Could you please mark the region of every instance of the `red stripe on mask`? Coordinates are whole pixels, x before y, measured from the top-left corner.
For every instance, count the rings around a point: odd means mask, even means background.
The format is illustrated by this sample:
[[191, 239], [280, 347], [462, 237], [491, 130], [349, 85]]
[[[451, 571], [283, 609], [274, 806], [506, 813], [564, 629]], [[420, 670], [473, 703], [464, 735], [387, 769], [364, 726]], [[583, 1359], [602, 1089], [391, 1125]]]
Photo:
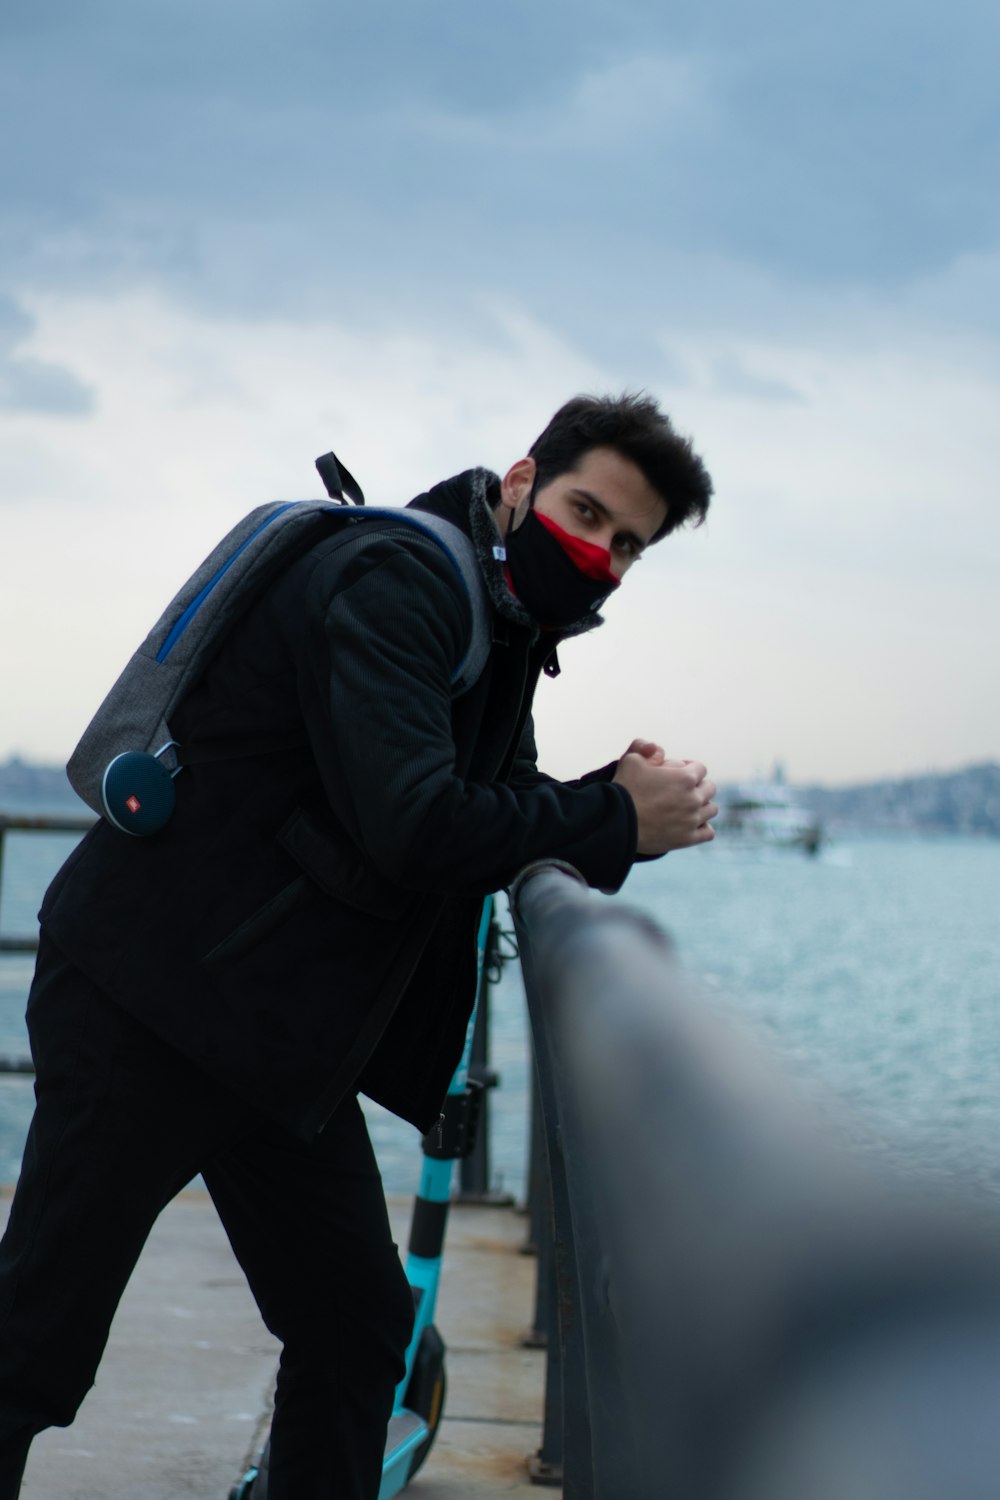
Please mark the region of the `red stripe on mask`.
[[606, 582], [612, 587], [617, 587], [620, 581], [612, 571], [609, 551], [569, 533], [547, 515], [535, 510], [535, 516], [559, 544], [577, 568], [586, 576], [602, 582]]

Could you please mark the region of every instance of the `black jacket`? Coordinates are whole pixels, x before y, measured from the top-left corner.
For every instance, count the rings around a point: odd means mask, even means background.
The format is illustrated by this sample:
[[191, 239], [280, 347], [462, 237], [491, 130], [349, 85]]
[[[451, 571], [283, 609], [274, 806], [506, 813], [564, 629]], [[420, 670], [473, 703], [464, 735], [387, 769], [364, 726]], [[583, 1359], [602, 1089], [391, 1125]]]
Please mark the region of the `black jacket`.
[[606, 768], [574, 785], [555, 782], [536, 771], [529, 713], [538, 675], [554, 648], [509, 595], [492, 552], [495, 477], [473, 469], [412, 502], [458, 523], [474, 538], [493, 605], [493, 642], [486, 668], [473, 689], [454, 699], [449, 679], [469, 640], [468, 606], [452, 567], [434, 542], [401, 523], [368, 521], [346, 533], [336, 525], [269, 585], [230, 635], [171, 723], [179, 741], [272, 737], [301, 747], [185, 768], [177, 782], [177, 809], [165, 830], [149, 839], [130, 838], [102, 822], [91, 832], [56, 878], [42, 906], [41, 923], [58, 945], [117, 1002], [230, 1087], [306, 1136], [318, 1130], [344, 1093], [359, 1088], [426, 1131], [433, 1124], [458, 1057], [474, 992], [474, 929], [480, 901], [536, 858], [562, 857], [602, 889], [618, 889], [635, 857], [634, 806]]

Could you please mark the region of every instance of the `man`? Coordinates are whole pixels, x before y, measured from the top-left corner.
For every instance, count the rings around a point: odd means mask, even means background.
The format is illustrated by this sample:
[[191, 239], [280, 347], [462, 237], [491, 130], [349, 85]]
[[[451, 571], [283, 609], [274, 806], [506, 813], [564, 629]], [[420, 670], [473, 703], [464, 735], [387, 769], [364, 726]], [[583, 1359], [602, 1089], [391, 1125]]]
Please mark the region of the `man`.
[[661, 747], [636, 739], [618, 762], [566, 785], [536, 771], [529, 709], [540, 671], [554, 672], [557, 642], [601, 622], [596, 610], [650, 544], [706, 512], [712, 487], [703, 465], [650, 399], [571, 400], [503, 479], [475, 469], [437, 486], [412, 504], [452, 520], [473, 539], [490, 604], [493, 644], [476, 684], [456, 697], [451, 682], [470, 638], [469, 602], [436, 542], [398, 520], [334, 530], [290, 563], [241, 618], [171, 721], [178, 740], [271, 740], [285, 748], [185, 768], [172, 821], [153, 839], [131, 839], [102, 822], [75, 851], [47, 892], [28, 1019], [37, 1076], [37, 1107], [0, 1260], [0, 1500], [16, 1497], [31, 1436], [51, 1424], [69, 1424], [93, 1379], [116, 1305], [156, 1214], [200, 1170], [268, 1326], [283, 1343], [271, 1440], [269, 1500], [374, 1500], [386, 1425], [411, 1325], [412, 1301], [389, 1231], [379, 1177], [356, 1096], [363, 1091], [427, 1132], [435, 1121], [460, 1049], [475, 987], [474, 927], [481, 900], [537, 857], [561, 857], [599, 889], [617, 890], [635, 859], [710, 840], [714, 787], [700, 764], [667, 760]]

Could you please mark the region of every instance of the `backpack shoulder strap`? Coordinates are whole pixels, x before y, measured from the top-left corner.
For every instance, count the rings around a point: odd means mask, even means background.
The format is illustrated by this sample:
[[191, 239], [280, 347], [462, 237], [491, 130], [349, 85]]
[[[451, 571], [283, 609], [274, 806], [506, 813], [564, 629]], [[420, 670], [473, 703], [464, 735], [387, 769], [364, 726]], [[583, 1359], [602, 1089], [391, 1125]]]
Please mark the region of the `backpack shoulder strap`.
[[447, 555], [458, 577], [470, 608], [472, 628], [465, 654], [452, 673], [452, 685], [457, 695], [468, 691], [476, 682], [484, 669], [491, 645], [491, 611], [481, 570], [472, 540], [453, 523], [428, 511], [409, 509], [379, 509], [366, 507], [364, 514], [368, 516], [381, 516], [403, 521], [433, 538]]
[[[337, 510], [348, 522], [364, 524], [371, 520], [402, 520], [431, 536], [448, 556], [469, 602], [472, 626], [465, 653], [450, 676], [454, 696], [460, 696], [474, 685], [484, 669], [491, 645], [490, 609], [473, 544], [457, 526], [431, 513], [366, 506], [362, 512], [349, 507]], [[192, 765], [265, 754], [307, 744], [303, 735], [265, 738], [201, 741], [174, 745], [174, 753], [179, 764]]]
[[[180, 590], [132, 657], [94, 716], [69, 760], [66, 771], [75, 790], [99, 815], [104, 811], [102, 792], [106, 769], [113, 758], [128, 752], [159, 753], [174, 742], [169, 726], [170, 715], [257, 590], [299, 549], [310, 544], [324, 521], [344, 519], [349, 524], [385, 517], [414, 526], [433, 538], [449, 557], [469, 602], [472, 626], [467, 648], [451, 679], [456, 695], [469, 689], [483, 670], [490, 647], [489, 608], [473, 545], [455, 525], [427, 513], [401, 509], [374, 510], [326, 501], [271, 503], [251, 512], [229, 532]], [[234, 744], [228, 753], [241, 754]]]

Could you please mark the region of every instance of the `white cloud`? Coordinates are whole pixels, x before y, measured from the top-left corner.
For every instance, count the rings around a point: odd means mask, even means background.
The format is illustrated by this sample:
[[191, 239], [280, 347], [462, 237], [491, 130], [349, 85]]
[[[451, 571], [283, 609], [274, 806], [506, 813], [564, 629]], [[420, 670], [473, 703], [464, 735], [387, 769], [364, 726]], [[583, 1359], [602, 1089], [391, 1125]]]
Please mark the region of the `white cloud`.
[[38, 323], [31, 347], [41, 355], [71, 361], [100, 394], [97, 414], [72, 428], [36, 417], [0, 415], [3, 546], [0, 585], [0, 634], [6, 643], [0, 691], [4, 717], [0, 746], [61, 760], [126, 657], [184, 577], [242, 512], [273, 496], [296, 498], [323, 493], [312, 459], [333, 446], [362, 481], [371, 503], [400, 504], [447, 474], [480, 461], [504, 466], [518, 457], [565, 394], [599, 382], [598, 372], [585, 357], [513, 311], [496, 308], [493, 346], [469, 344], [458, 329], [432, 340], [412, 331], [367, 338], [328, 324], [307, 327], [278, 323], [243, 325], [198, 319], [150, 295], [114, 301], [39, 299], [32, 304]]
[[[804, 325], [800, 337], [727, 337], [708, 326], [673, 332], [670, 347], [689, 376], [684, 385], [652, 387], [706, 457], [718, 488], [708, 525], [651, 551], [610, 606], [606, 630], [564, 649], [563, 677], [539, 689], [540, 739], [551, 769], [569, 775], [614, 756], [635, 733], [655, 736], [731, 779], [784, 759], [794, 778], [839, 780], [982, 758], [1000, 751], [1000, 710], [987, 680], [998, 621], [994, 579], [1000, 524], [992, 495], [1000, 448], [993, 421], [1000, 379], [985, 347], [928, 330], [887, 345], [852, 335], [824, 347]], [[72, 367], [98, 394], [95, 415], [74, 424], [26, 414], [0, 414], [0, 517], [3, 527], [0, 629], [4, 642], [0, 748], [61, 760], [126, 656], [186, 574], [240, 514], [263, 499], [320, 493], [311, 460], [330, 446], [340, 451], [375, 503], [399, 503], [442, 476], [479, 461], [501, 468], [520, 455], [560, 400], [581, 389], [617, 389], [617, 374], [505, 302], [486, 304], [475, 329], [351, 331], [335, 323], [234, 322], [198, 318], [152, 294], [111, 300], [37, 299], [30, 355]], [[719, 361], [800, 393], [796, 403], [718, 389]]]
[[[441, 139], [489, 148], [506, 153], [512, 150], [539, 153], [620, 150], [648, 152], [650, 142], [667, 134], [688, 141], [716, 124], [718, 112], [714, 98], [718, 79], [705, 58], [693, 53], [650, 52], [617, 58], [599, 67], [585, 69], [561, 88], [538, 89], [531, 97], [515, 96], [511, 107], [492, 111], [418, 111], [409, 123], [414, 132]], [[661, 192], [661, 185], [650, 183], [650, 191]]]
[[[1000, 551], [1000, 511], [994, 497], [1000, 442], [994, 416], [1000, 402], [1000, 377], [987, 346], [940, 332], [896, 329], [889, 346], [851, 336], [826, 346], [805, 326], [800, 341], [727, 340], [717, 329], [670, 340], [670, 349], [690, 374], [684, 385], [662, 393], [709, 462], [718, 493], [704, 531], [672, 540], [645, 559], [638, 575], [609, 607], [609, 626], [596, 650], [604, 655], [598, 733], [607, 756], [615, 753], [619, 723], [666, 741], [676, 752], [705, 759], [726, 779], [784, 760], [796, 778], [840, 781], [995, 757], [1000, 753], [1000, 708], [991, 687], [1000, 616], [996, 582]], [[566, 684], [557, 714], [545, 701], [539, 717], [560, 736], [559, 770], [580, 767], [560, 746], [594, 734], [592, 698]], [[767, 380], [784, 381], [803, 397], [795, 404], [719, 391], [715, 376], [719, 359], [731, 359]], [[658, 661], [650, 676], [614, 669], [617, 654], [629, 663]]]

